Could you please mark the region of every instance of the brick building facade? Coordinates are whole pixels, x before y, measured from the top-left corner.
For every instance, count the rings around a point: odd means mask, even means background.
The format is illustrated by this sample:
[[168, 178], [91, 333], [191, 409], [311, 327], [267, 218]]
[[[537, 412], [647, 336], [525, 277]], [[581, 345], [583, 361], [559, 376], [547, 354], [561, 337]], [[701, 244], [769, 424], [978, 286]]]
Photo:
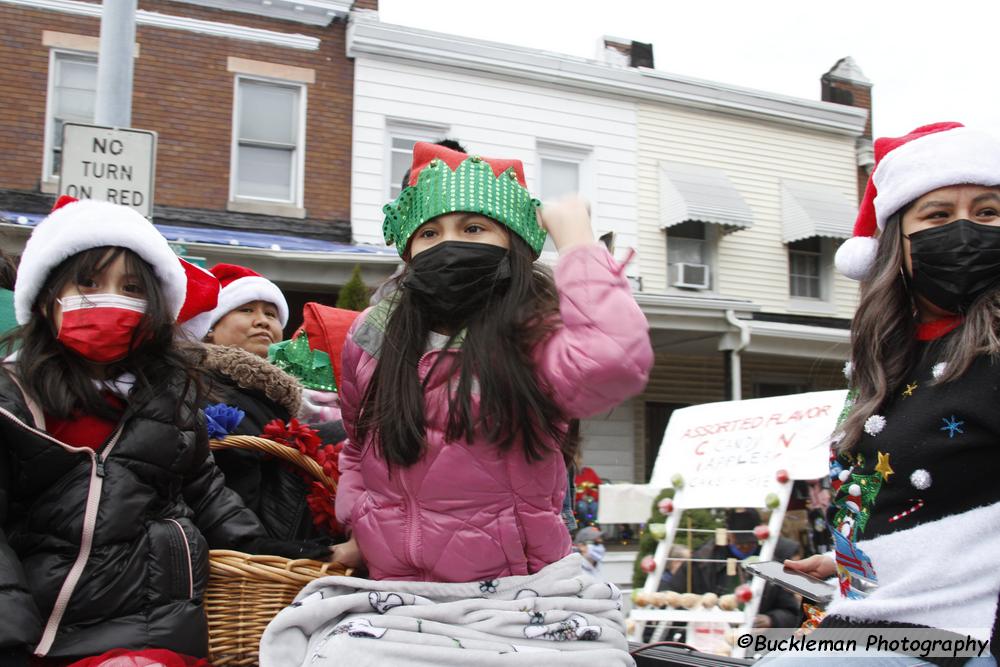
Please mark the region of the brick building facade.
[[[353, 87], [353, 63], [344, 50], [350, 0], [324, 0], [304, 6], [282, 0], [264, 3], [241, 0], [139, 0], [136, 24], [132, 127], [158, 133], [154, 224], [202, 230], [217, 230], [217, 237], [199, 245], [192, 254], [250, 265], [295, 292], [333, 292], [358, 258], [337, 256], [337, 245], [351, 243], [350, 203]], [[5, 97], [0, 113], [0, 210], [10, 215], [46, 213], [58, 189], [59, 122], [91, 122], [100, 28], [100, 4], [75, 0], [0, 0], [0, 24], [5, 25], [0, 47], [0, 81]], [[327, 255], [323, 270], [307, 271], [300, 258], [276, 252], [293, 238], [315, 242], [317, 253]], [[6, 224], [0, 237], [3, 248], [16, 253], [28, 232]], [[374, 263], [361, 261], [372, 284], [393, 269], [388, 258], [380, 257]], [[228, 239], [234, 232], [268, 234], [278, 240], [253, 251], [244, 238]], [[309, 256], [304, 263], [318, 265], [318, 257]]]

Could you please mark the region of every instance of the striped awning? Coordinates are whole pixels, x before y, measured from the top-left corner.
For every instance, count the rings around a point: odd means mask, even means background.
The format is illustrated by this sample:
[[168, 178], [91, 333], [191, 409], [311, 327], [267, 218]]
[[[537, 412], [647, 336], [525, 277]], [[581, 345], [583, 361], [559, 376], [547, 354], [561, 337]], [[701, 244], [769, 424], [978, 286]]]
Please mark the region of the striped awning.
[[830, 237], [840, 239], [846, 239], [852, 237], [853, 225], [857, 212], [857, 203], [840, 189], [823, 184], [782, 179], [781, 184], [781, 203], [783, 235], [783, 242], [788, 243], [812, 237]]
[[684, 163], [664, 161], [660, 163], [661, 207], [661, 228], [667, 228], [686, 221], [695, 221], [721, 225], [729, 230], [744, 229], [752, 226], [753, 214], [741, 195], [724, 171], [718, 168]]

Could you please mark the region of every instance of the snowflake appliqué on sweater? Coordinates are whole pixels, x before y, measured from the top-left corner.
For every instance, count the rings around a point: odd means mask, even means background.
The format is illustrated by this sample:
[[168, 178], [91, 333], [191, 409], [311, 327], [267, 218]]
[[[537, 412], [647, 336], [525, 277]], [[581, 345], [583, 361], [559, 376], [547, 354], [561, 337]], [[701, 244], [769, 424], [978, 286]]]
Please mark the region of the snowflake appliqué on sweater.
[[955, 415], [951, 415], [950, 419], [948, 418], [942, 418], [944, 425], [939, 430], [948, 432], [949, 439], [954, 438], [955, 434], [964, 434], [964, 431], [961, 427], [966, 423], [957, 419]]

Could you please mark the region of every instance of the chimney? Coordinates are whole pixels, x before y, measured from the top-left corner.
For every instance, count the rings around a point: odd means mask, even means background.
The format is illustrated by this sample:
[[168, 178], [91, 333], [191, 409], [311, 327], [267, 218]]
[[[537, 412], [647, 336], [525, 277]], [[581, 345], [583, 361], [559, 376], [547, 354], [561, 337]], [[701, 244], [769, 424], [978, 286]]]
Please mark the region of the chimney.
[[639, 42], [604, 35], [601, 58], [605, 63], [626, 67], [636, 68], [641, 67], [654, 68], [653, 48], [652, 44]]
[[832, 68], [821, 77], [821, 97], [824, 101], [856, 107], [868, 111], [868, 116], [862, 136], [858, 138], [856, 147], [858, 167], [858, 194], [859, 198], [863, 195], [869, 176], [874, 165], [874, 154], [872, 142], [872, 101], [871, 94], [872, 82], [867, 79], [853, 58], [849, 56], [839, 60]]
[[352, 10], [367, 10], [371, 11], [378, 12], [378, 0], [355, 0], [352, 6]]

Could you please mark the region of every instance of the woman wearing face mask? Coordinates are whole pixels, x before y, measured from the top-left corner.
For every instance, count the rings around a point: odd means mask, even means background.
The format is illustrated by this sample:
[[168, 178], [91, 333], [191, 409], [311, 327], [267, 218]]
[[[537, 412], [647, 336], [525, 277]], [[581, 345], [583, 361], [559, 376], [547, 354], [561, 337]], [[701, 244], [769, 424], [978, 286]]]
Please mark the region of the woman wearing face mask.
[[[44, 664], [61, 664], [114, 649], [162, 648], [201, 658], [207, 653], [207, 625], [201, 601], [208, 577], [208, 547], [281, 553], [280, 545], [266, 544], [259, 522], [224, 484], [210, 454], [200, 407], [198, 371], [175, 344], [175, 321], [188, 294], [185, 270], [157, 229], [133, 209], [111, 204], [62, 198], [53, 212], [35, 228], [22, 255], [14, 298], [19, 328], [6, 341], [20, 344], [16, 359], [9, 357], [0, 381], [0, 664]], [[298, 556], [298, 546], [291, 545], [282, 555]]]
[[[993, 477], [1000, 468], [1000, 210], [1000, 140], [951, 122], [921, 127], [904, 137], [879, 139], [875, 144], [876, 164], [855, 224], [855, 237], [844, 244], [836, 256], [839, 270], [861, 282], [860, 302], [852, 325], [852, 354], [848, 372], [851, 397], [831, 455], [833, 499], [828, 516], [835, 543], [835, 558], [816, 556], [786, 566], [822, 577], [838, 576], [841, 596], [829, 605], [822, 628], [936, 628], [991, 642], [995, 653], [1000, 647], [995, 634], [1000, 577], [995, 558], [1000, 545], [1000, 488]], [[964, 664], [968, 658], [889, 656], [871, 665]], [[770, 665], [798, 659], [786, 656], [764, 660]], [[988, 655], [980, 663], [996, 664]], [[808, 664], [827, 664], [817, 657]]]

